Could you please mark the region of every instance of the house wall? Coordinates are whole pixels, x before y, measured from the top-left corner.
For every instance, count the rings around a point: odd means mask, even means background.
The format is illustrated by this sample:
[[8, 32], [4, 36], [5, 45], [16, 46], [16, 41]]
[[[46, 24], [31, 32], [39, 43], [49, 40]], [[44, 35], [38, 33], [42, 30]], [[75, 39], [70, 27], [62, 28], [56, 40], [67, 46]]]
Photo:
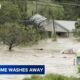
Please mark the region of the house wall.
[[56, 32], [56, 35], [59, 37], [68, 37], [68, 33], [66, 32]]
[[69, 32], [69, 37], [73, 37], [73, 32]]

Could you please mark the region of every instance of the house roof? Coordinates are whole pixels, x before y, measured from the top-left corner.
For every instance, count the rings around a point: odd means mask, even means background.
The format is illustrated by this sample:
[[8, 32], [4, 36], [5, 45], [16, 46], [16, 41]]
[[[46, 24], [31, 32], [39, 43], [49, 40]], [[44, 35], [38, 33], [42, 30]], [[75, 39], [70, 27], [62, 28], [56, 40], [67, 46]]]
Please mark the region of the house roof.
[[72, 21], [62, 20], [56, 20], [54, 21], [62, 27], [66, 29], [70, 32], [74, 30], [75, 29], [75, 25], [76, 21]]
[[[71, 21], [63, 20], [55, 20], [54, 23], [55, 28], [56, 32], [73, 32], [73, 31], [75, 28], [75, 21]], [[53, 31], [53, 21], [51, 20], [49, 21], [45, 21], [40, 24], [42, 26], [44, 26], [46, 31]]]

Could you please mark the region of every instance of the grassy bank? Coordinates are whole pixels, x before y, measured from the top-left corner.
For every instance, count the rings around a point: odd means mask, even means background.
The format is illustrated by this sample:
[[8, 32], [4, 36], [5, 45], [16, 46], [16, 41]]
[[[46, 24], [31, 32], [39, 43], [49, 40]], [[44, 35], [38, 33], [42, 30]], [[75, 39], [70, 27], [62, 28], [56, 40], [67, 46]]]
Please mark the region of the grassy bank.
[[29, 78], [25, 78], [22, 80], [80, 80], [80, 78], [68, 77], [60, 75], [54, 74], [48, 74], [43, 77], [41, 76], [33, 76]]

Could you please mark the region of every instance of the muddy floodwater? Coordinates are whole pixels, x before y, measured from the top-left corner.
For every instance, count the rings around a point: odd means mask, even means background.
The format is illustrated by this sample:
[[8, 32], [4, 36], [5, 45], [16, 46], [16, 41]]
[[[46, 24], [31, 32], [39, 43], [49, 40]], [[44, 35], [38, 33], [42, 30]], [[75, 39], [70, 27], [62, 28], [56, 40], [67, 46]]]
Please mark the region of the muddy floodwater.
[[[15, 64], [32, 65], [45, 65], [46, 69], [46, 74], [49, 73], [53, 73], [62, 74], [68, 76], [76, 76], [77, 70], [76, 71], [76, 66], [74, 64], [75, 55], [73, 54], [69, 55], [71, 54], [62, 54], [62, 51], [67, 49], [71, 49], [73, 48], [74, 50], [78, 50], [80, 47], [80, 43], [73, 40], [74, 39], [66, 38], [61, 38], [56, 41], [56, 42], [51, 40], [51, 39], [44, 40], [35, 45], [31, 47], [15, 47], [12, 52], [10, 52], [8, 51], [6, 46], [2, 45], [0, 47], [0, 62], [1, 66], [3, 63], [3, 65], [8, 64], [13, 64], [11, 65]], [[23, 76], [25, 75], [0, 75], [0, 80], [15, 80], [19, 79], [19, 80], [26, 76], [27, 75]]]

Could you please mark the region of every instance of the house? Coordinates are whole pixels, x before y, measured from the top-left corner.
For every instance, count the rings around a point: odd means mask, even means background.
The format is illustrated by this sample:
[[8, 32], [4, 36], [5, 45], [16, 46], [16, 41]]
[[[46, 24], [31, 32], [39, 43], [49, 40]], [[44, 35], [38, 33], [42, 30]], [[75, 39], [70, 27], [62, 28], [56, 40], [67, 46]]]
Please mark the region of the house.
[[[34, 22], [37, 26], [40, 26], [40, 30], [43, 30], [44, 31], [44, 30], [49, 33], [51, 35], [54, 33], [54, 29], [55, 29], [55, 31], [58, 36], [65, 36], [65, 37], [68, 37], [72, 35], [73, 31], [75, 29], [75, 23], [76, 21], [68, 21], [68, 20], [54, 20], [54, 22], [53, 22], [53, 20], [49, 20], [43, 16], [40, 15], [38, 14], [36, 14], [30, 18], [30, 21]], [[53, 24], [54, 23], [54, 24]]]
[[68, 37], [73, 35], [73, 31], [75, 30], [75, 25], [76, 21], [72, 21], [62, 20], [55, 20], [55, 25], [56, 31], [58, 35], [62, 35], [65, 34], [63, 35]]

